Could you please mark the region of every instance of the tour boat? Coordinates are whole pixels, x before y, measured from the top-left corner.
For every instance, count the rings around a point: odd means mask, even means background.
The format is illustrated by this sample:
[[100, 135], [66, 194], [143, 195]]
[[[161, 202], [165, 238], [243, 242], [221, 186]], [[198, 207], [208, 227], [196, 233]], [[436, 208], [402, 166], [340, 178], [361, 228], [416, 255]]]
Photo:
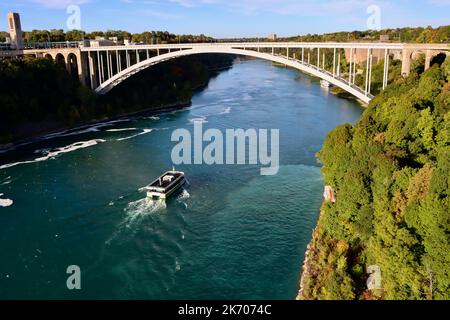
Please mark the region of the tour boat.
[[177, 171], [174, 169], [165, 173], [150, 184], [146, 187], [147, 193], [147, 197], [151, 200], [165, 200], [181, 188], [186, 182], [185, 176], [184, 172]]
[[328, 88], [330, 87], [330, 83], [329, 82], [325, 80], [321, 80], [320, 83], [322, 88]]

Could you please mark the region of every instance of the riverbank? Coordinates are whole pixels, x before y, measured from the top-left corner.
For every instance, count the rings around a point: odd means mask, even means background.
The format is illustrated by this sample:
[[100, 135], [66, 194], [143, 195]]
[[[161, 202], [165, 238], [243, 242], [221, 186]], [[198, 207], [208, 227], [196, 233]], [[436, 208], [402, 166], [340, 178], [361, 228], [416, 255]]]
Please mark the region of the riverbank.
[[[311, 240], [308, 244], [306, 249], [305, 254], [300, 281], [299, 291], [296, 300], [310, 300], [314, 298], [309, 294], [304, 291], [307, 290], [308, 282], [311, 281], [315, 274], [313, 266], [314, 264], [314, 257], [318, 252], [316, 246], [316, 241], [318, 240], [319, 234], [318, 229], [321, 224], [321, 219], [322, 221], [324, 213], [321, 207], [318, 221], [316, 226], [313, 231], [312, 235]], [[323, 202], [322, 207], [326, 204]]]
[[[73, 78], [64, 70], [46, 59], [36, 59], [28, 58], [0, 62], [0, 105], [4, 106], [0, 120], [0, 150], [8, 148], [62, 132], [92, 125], [126, 116], [161, 112], [188, 106], [195, 93], [205, 88], [211, 79], [232, 66], [234, 57], [222, 55], [201, 55], [193, 57], [186, 57], [160, 64], [143, 71], [117, 86], [114, 90], [104, 96], [99, 96]], [[29, 83], [34, 81], [41, 84], [30, 88]], [[22, 92], [29, 92], [26, 96]]]
[[120, 115], [115, 117], [98, 120], [90, 121], [90, 122], [75, 126], [62, 128], [54, 131], [49, 131], [44, 134], [39, 135], [22, 140], [14, 143], [6, 144], [0, 144], [0, 154], [14, 149], [18, 147], [37, 142], [42, 141], [56, 137], [73, 132], [85, 130], [93, 127], [117, 121], [124, 120], [135, 117], [144, 117], [157, 116], [165, 113], [182, 110], [191, 107], [191, 102], [182, 102], [172, 105], [165, 106], [156, 109], [152, 108], [135, 112]]
[[[354, 123], [360, 116], [362, 109], [352, 102], [326, 95], [317, 83], [307, 86], [298, 82], [298, 73], [290, 69], [274, 68], [267, 61], [253, 60], [237, 64], [228, 72], [222, 72], [202, 91], [194, 95], [190, 109], [153, 116], [141, 116], [26, 146], [0, 156], [7, 166], [0, 170], [0, 198], [13, 200], [13, 205], [0, 209], [0, 233], [5, 259], [0, 268], [0, 275], [11, 275], [0, 288], [0, 297], [30, 299], [73, 299], [73, 293], [66, 289], [64, 275], [68, 265], [77, 264], [85, 271], [85, 285], [75, 299], [208, 299], [287, 300], [297, 296], [300, 267], [304, 255], [297, 247], [306, 248], [317, 221], [322, 199], [323, 183], [315, 156], [327, 133], [341, 123]], [[140, 189], [172, 166], [172, 132], [181, 128], [193, 132], [195, 119], [202, 119], [208, 128], [218, 128], [225, 136], [227, 128], [281, 128], [283, 137], [279, 175], [261, 178], [258, 166], [194, 165], [177, 165], [177, 169], [186, 173], [190, 183], [187, 190], [163, 206], [148, 206]], [[268, 185], [280, 184], [285, 187], [268, 190]], [[21, 248], [22, 256], [17, 256], [17, 248]]]
[[339, 98], [344, 99], [351, 100], [357, 102], [361, 107], [366, 108], [368, 107], [368, 104], [346, 91], [341, 89], [341, 88], [333, 86], [329, 91], [330, 93]]
[[[440, 64], [436, 63], [426, 71], [422, 68], [415, 68], [409, 77], [391, 84], [371, 101], [370, 105], [355, 125], [341, 125], [329, 133], [318, 157], [323, 166], [322, 171], [325, 183], [338, 191], [337, 200], [334, 204], [325, 203], [322, 207], [321, 216], [306, 255], [299, 298], [310, 300], [443, 300], [449, 298], [449, 283], [450, 257], [441, 254], [449, 251], [448, 196], [449, 148], [449, 105], [450, 59]], [[381, 282], [375, 286], [369, 281], [371, 270], [379, 270]]]

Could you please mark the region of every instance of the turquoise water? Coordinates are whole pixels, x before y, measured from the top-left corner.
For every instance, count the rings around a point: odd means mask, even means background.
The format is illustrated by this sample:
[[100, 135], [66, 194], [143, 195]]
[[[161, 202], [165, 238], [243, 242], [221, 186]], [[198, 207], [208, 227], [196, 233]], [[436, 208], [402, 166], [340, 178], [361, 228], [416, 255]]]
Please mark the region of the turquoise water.
[[[0, 207], [0, 298], [128, 299], [294, 299], [297, 293], [299, 277], [305, 249], [317, 220], [322, 197], [323, 183], [315, 154], [321, 147], [327, 133], [339, 124], [356, 121], [363, 110], [355, 103], [334, 97], [321, 88], [318, 82], [293, 70], [275, 67], [264, 61], [245, 61], [238, 63], [212, 80], [207, 88], [194, 96], [191, 108], [154, 117], [138, 117], [69, 132], [0, 155], [0, 198], [12, 200], [12, 205]], [[259, 166], [224, 165], [220, 166], [186, 165], [176, 168], [186, 172], [189, 184], [183, 192], [165, 204], [149, 204], [139, 189], [171, 167], [172, 133], [178, 127], [193, 131], [193, 119], [202, 119], [204, 128], [280, 129], [280, 172], [275, 176], [260, 176]], [[66, 286], [68, 265], [78, 265], [81, 269], [81, 291], [69, 291]]]

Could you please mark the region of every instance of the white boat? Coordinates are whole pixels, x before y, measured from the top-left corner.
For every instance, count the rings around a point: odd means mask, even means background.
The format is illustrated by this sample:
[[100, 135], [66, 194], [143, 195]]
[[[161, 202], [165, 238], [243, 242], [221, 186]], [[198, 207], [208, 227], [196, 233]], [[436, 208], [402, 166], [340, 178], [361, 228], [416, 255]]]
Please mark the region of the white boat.
[[329, 88], [330, 86], [330, 82], [329, 82], [325, 80], [321, 80], [320, 83], [322, 88]]
[[185, 176], [184, 172], [174, 170], [168, 171], [158, 178], [145, 188], [147, 192], [147, 197], [151, 200], [157, 201], [160, 200], [165, 200], [181, 188], [186, 182]]

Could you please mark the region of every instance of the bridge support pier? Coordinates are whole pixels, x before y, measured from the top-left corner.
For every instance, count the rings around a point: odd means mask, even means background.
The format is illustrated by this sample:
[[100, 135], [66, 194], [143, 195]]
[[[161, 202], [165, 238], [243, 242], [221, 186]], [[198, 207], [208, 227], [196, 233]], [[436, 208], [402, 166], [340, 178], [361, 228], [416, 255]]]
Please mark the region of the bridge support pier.
[[90, 80], [88, 76], [89, 74], [89, 70], [88, 55], [85, 53], [80, 52], [79, 54], [78, 73], [79, 78], [81, 83], [85, 86], [88, 86], [88, 84]]
[[325, 52], [323, 52], [322, 67], [323, 70], [325, 70], [325, 61], [326, 57]]
[[365, 88], [365, 93], [366, 95], [371, 93], [372, 72], [373, 60], [373, 50], [368, 48], [367, 53], [366, 71]]
[[385, 89], [388, 83], [389, 65], [389, 53], [388, 49], [385, 49], [384, 66], [383, 84], [383, 90]]
[[402, 70], [401, 72], [403, 77], [407, 77], [410, 75], [412, 58], [412, 50], [404, 48], [402, 52]]
[[337, 77], [340, 77], [341, 73], [341, 51], [339, 50], [338, 54], [337, 69]]
[[100, 83], [102, 83], [106, 81], [106, 79], [104, 69], [104, 63], [103, 56], [104, 55], [100, 54], [100, 64], [101, 74], [101, 78]]
[[425, 71], [429, 69], [431, 66], [432, 59], [439, 53], [431, 50], [426, 50], [425, 63]]
[[336, 48], [334, 48], [333, 57], [333, 77], [335, 76], [336, 70]]
[[320, 67], [320, 48], [316, 49], [318, 50], [317, 55], [317, 69], [321, 68]]
[[351, 48], [350, 50], [350, 54], [349, 71], [349, 84], [353, 83], [352, 82], [352, 77], [353, 73], [352, 69], [353, 61], [353, 48]]
[[89, 73], [90, 77], [90, 81], [91, 87], [93, 90], [100, 85], [97, 80], [98, 73], [95, 70], [95, 58], [91, 52], [88, 52]]
[[116, 70], [118, 74], [120, 71], [121, 66], [120, 65], [120, 59], [119, 52], [120, 51], [116, 50]]

